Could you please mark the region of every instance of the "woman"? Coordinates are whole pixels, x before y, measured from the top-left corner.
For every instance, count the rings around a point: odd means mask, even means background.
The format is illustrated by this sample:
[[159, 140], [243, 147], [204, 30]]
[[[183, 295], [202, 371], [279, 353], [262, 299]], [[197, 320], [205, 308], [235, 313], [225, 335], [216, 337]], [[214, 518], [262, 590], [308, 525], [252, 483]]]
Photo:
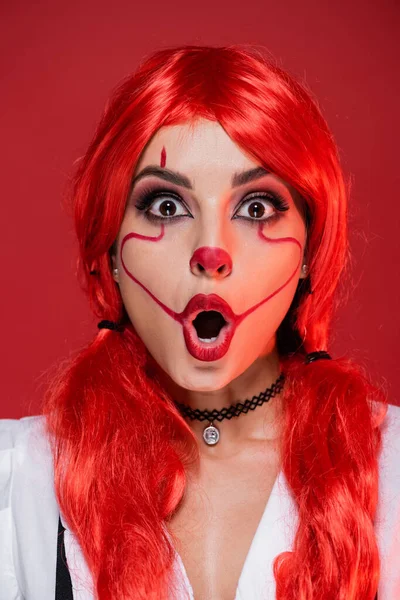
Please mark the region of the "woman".
[[98, 335], [56, 375], [45, 400], [43, 415], [1, 424], [6, 470], [3, 497], [3, 558], [1, 598], [49, 599], [54, 598], [239, 600], [337, 599], [356, 600], [395, 600], [400, 592], [399, 536], [399, 462], [400, 416], [354, 362], [344, 357], [333, 359], [327, 352], [337, 286], [347, 259], [346, 190], [333, 138], [315, 102], [304, 88], [257, 51], [237, 46], [215, 48], [186, 46], [156, 52], [116, 89], [76, 174], [72, 194], [83, 284], [95, 314], [100, 318]]

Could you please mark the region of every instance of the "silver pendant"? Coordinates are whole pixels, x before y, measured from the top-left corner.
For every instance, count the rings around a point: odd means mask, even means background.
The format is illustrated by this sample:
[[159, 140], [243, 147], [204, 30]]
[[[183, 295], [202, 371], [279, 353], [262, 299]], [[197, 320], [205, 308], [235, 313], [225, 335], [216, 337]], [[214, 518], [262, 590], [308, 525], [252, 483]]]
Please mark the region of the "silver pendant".
[[214, 426], [212, 420], [209, 425], [203, 430], [203, 438], [207, 445], [214, 445], [218, 443], [220, 437], [220, 433], [218, 428]]

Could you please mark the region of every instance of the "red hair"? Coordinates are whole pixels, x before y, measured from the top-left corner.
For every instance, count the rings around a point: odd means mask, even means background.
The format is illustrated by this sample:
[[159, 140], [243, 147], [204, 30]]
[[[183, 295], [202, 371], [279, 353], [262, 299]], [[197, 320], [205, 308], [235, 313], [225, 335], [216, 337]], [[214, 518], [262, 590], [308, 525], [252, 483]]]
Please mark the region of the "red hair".
[[381, 566], [373, 526], [378, 496], [378, 455], [381, 444], [380, 424], [388, 404], [381, 390], [369, 380], [362, 368], [345, 357], [304, 364], [305, 353], [328, 348], [331, 321], [337, 302], [337, 285], [349, 258], [347, 235], [347, 191], [333, 138], [315, 100], [303, 86], [256, 49], [236, 45], [227, 47], [184, 46], [155, 52], [115, 89], [73, 180], [72, 204], [80, 250], [79, 269], [82, 283], [96, 317], [124, 322], [124, 333], [103, 330], [55, 375], [45, 399], [44, 410], [54, 453], [55, 487], [59, 506], [79, 542], [91, 572], [99, 600], [119, 600], [125, 598], [165, 600], [174, 553], [163, 524], [178, 506], [185, 489], [186, 469], [199, 458], [196, 438], [155, 375], [156, 366], [125, 313], [119, 289], [112, 277], [110, 254], [121, 224], [134, 170], [144, 147], [160, 127], [195, 122], [199, 117], [219, 122], [231, 139], [260, 164], [294, 186], [305, 201], [308, 232], [307, 247], [309, 278], [300, 281], [290, 308], [277, 333], [278, 354], [287, 379], [282, 397], [285, 417], [282, 442], [282, 467], [299, 509], [299, 524], [292, 551], [277, 556], [274, 565], [278, 600], [372, 600], [377, 588]]

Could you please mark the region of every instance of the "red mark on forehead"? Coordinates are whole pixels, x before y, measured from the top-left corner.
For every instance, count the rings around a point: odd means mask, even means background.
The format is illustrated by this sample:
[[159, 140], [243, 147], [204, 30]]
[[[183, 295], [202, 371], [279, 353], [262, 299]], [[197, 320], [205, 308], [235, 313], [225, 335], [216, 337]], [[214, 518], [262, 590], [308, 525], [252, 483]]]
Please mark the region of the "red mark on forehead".
[[165, 167], [166, 163], [166, 151], [164, 145], [161, 152], [160, 162], [160, 166], [163, 168]]

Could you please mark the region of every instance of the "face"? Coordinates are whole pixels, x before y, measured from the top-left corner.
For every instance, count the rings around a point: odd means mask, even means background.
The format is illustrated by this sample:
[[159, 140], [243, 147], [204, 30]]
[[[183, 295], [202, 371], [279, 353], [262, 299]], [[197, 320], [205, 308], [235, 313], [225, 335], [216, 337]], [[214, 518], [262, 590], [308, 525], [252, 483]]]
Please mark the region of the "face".
[[291, 186], [263, 168], [233, 142], [217, 122], [201, 120], [194, 125], [180, 125], [161, 128], [146, 146], [135, 171], [134, 181], [116, 243], [116, 252], [113, 261], [119, 272], [116, 277], [126, 310], [135, 329], [160, 367], [178, 385], [188, 390], [208, 391], [220, 389], [240, 375], [258, 359], [274, 349], [277, 330], [289, 308], [302, 272], [306, 239], [306, 229], [300, 197]]

